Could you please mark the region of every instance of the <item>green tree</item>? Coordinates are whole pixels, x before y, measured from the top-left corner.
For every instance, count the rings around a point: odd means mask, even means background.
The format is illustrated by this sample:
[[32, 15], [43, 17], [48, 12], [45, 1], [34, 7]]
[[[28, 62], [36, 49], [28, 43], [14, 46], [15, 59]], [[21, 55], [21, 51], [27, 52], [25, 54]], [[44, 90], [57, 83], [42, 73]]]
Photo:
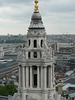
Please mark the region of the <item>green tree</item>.
[[16, 94], [17, 90], [15, 86], [13, 85], [7, 85], [5, 86], [0, 86], [0, 95], [5, 96], [12, 95], [13, 96], [15, 92]]
[[0, 95], [4, 96], [8, 96], [9, 92], [8, 94], [8, 90], [7, 92], [5, 86], [0, 86]]

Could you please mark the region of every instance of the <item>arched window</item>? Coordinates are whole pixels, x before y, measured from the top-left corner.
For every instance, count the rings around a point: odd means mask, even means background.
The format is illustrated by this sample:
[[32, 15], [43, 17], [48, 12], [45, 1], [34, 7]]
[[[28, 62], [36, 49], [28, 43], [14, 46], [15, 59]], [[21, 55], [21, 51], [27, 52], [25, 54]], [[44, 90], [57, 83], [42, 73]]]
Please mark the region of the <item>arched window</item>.
[[34, 48], [38, 47], [37, 46], [37, 40], [34, 40]]
[[41, 47], [43, 47], [43, 40], [41, 40]]
[[30, 52], [28, 52], [28, 58], [30, 58]]
[[29, 41], [29, 47], [30, 45], [30, 39]]
[[34, 58], [37, 58], [37, 52], [34, 52]]

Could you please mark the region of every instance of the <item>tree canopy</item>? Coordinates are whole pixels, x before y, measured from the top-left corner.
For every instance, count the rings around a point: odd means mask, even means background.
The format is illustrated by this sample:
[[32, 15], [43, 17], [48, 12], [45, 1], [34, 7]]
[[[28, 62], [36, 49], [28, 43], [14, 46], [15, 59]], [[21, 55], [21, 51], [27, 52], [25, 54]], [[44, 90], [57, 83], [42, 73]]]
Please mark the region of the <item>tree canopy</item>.
[[6, 85], [4, 86], [0, 86], [0, 94], [1, 96], [5, 96], [12, 95], [13, 96], [15, 92], [16, 94], [17, 90], [15, 86], [13, 85]]

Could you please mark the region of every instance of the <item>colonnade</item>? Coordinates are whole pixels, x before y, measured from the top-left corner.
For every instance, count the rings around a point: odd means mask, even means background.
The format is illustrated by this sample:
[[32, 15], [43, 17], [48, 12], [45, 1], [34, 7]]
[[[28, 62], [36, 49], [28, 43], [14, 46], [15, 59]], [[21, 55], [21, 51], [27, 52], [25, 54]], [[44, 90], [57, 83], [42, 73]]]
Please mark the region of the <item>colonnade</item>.
[[[36, 72], [37, 76], [37, 84], [36, 88], [51, 88], [53, 83], [52, 83], [54, 78], [53, 67], [51, 66], [46, 66], [48, 67], [44, 66], [37, 66], [37, 71], [36, 69], [37, 74]], [[33, 71], [33, 66], [19, 66], [19, 87], [23, 87], [23, 89], [28, 88], [34, 88], [34, 81], [33, 74], [34, 76]]]

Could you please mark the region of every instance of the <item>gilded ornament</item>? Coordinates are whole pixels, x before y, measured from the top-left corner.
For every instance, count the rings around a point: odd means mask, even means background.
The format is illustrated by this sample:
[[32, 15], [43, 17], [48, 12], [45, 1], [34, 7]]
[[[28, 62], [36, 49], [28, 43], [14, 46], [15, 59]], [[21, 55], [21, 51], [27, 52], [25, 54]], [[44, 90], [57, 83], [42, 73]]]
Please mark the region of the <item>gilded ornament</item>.
[[38, 0], [35, 0], [35, 7], [34, 12], [39, 12], [38, 5]]

